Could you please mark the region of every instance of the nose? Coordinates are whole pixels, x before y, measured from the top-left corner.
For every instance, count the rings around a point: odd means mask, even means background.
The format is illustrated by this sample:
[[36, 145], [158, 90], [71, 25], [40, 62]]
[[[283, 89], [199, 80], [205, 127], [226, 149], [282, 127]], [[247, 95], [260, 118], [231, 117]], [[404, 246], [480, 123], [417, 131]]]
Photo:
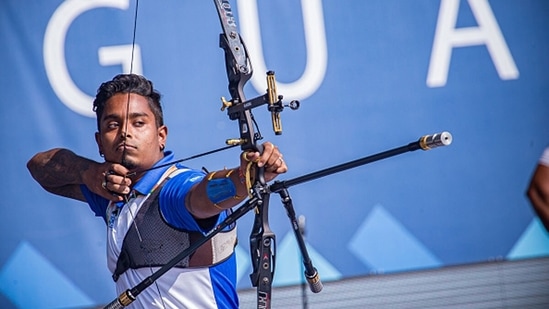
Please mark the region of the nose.
[[124, 127], [122, 131], [120, 133], [120, 138], [123, 140], [125, 140], [132, 137], [132, 136], [127, 127]]

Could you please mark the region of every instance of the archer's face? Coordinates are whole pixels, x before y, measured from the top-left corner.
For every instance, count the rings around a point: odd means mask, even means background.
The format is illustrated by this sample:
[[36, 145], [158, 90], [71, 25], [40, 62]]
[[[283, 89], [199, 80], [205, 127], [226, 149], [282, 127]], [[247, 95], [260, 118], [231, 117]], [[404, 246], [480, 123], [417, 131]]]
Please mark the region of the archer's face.
[[141, 95], [135, 94], [120, 93], [111, 97], [107, 102], [100, 120], [100, 132], [96, 133], [96, 140], [100, 151], [104, 153], [105, 160], [111, 162], [120, 163], [131, 171], [137, 171], [146, 169], [151, 167], [164, 156], [160, 145], [165, 145], [167, 134], [167, 128], [163, 126], [159, 128], [156, 127], [155, 117], [149, 106], [147, 99]]

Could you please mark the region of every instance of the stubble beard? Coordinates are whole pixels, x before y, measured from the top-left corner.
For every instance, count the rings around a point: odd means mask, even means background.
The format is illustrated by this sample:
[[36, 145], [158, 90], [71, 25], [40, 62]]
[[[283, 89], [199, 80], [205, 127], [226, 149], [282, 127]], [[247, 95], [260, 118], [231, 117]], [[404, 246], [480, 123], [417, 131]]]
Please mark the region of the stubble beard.
[[124, 153], [122, 156], [121, 162], [120, 164], [127, 168], [129, 171], [133, 170], [138, 167], [137, 163], [131, 159], [127, 157], [128, 156]]

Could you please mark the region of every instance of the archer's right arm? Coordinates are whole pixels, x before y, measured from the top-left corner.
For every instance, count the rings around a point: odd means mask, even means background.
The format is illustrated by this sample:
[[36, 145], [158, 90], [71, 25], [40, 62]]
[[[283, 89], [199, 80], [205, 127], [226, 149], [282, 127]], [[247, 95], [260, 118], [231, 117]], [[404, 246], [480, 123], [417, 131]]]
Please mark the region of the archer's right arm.
[[46, 190], [51, 193], [81, 201], [86, 201], [79, 185], [86, 185], [91, 191], [111, 200], [117, 200], [122, 199], [102, 187], [105, 177], [106, 164], [97, 162], [77, 155], [68, 149], [56, 148], [47, 151], [38, 153], [31, 158], [27, 164], [27, 167], [34, 179]]

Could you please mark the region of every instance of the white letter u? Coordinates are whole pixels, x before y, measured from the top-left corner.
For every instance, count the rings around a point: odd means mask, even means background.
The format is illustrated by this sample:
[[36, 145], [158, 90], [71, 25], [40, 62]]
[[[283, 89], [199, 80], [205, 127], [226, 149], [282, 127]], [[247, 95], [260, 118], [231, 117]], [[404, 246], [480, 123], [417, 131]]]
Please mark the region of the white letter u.
[[[327, 66], [327, 47], [325, 33], [323, 10], [321, 0], [301, 0], [302, 11], [307, 54], [307, 61], [305, 69], [302, 75], [297, 81], [290, 83], [283, 83], [277, 82], [277, 92], [288, 98], [299, 100], [305, 99], [314, 93], [320, 86], [324, 78]], [[262, 45], [258, 15], [257, 0], [238, 0], [237, 4], [241, 28], [242, 36], [247, 47], [254, 70], [264, 74], [253, 74], [251, 82], [258, 93], [263, 93], [266, 88], [266, 80], [264, 75], [267, 71], [265, 60], [263, 56]]]

